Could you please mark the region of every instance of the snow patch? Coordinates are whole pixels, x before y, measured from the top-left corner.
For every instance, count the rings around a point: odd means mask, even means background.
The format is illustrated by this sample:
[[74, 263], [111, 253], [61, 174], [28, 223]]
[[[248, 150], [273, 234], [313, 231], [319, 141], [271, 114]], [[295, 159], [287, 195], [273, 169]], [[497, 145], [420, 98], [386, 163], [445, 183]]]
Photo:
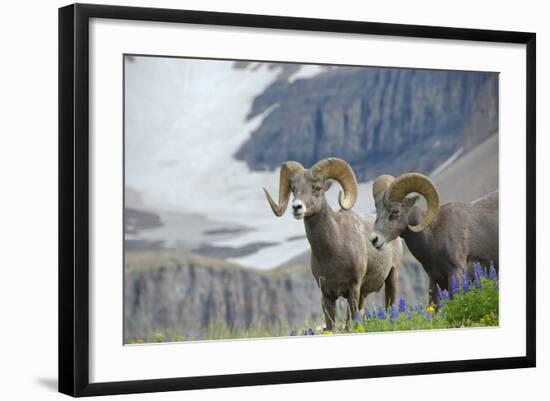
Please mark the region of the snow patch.
[[310, 78], [322, 72], [325, 68], [325, 67], [318, 65], [302, 65], [300, 69], [293, 74], [288, 78], [288, 82], [291, 83], [299, 79], [303, 79]]

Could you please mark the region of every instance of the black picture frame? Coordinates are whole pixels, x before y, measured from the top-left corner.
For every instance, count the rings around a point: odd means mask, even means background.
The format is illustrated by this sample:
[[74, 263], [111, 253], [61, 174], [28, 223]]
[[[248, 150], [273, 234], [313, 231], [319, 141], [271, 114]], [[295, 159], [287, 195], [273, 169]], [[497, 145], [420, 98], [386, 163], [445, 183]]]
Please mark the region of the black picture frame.
[[[59, 9], [59, 279], [59, 391], [72, 396], [83, 396], [243, 386], [412, 375], [534, 367], [536, 363], [536, 250], [536, 205], [535, 158], [536, 132], [536, 33], [455, 28], [258, 15], [98, 5], [74, 4]], [[526, 352], [524, 356], [516, 357], [389, 365], [289, 371], [112, 382], [90, 383], [89, 376], [89, 182], [89, 102], [88, 62], [89, 58], [89, 20], [94, 17], [99, 18], [278, 29], [444, 39], [524, 44], [526, 48], [526, 149], [527, 153], [526, 234], [526, 271]]]

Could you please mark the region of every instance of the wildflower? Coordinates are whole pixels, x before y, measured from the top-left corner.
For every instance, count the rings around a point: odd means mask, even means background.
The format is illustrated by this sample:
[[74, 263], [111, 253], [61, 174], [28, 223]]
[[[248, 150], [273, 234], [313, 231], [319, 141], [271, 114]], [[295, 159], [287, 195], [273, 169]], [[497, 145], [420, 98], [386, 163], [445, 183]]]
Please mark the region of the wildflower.
[[449, 292], [446, 289], [442, 290], [438, 287], [438, 306], [439, 308], [443, 308], [445, 304], [445, 301], [448, 301], [450, 298]]
[[405, 311], [407, 306], [405, 297], [401, 293], [398, 304], [399, 312], [403, 312]]
[[428, 312], [427, 313], [426, 311], [425, 318], [427, 321], [431, 321], [432, 319], [432, 315], [433, 317], [432, 313]]
[[304, 329], [303, 331], [302, 329], [302, 334], [303, 336], [307, 336], [308, 335], [308, 331]]
[[482, 284], [480, 279], [479, 277], [475, 277], [474, 281], [474, 285], [476, 289], [480, 289], [482, 288]]
[[448, 290], [444, 289], [439, 289], [439, 297], [440, 301], [445, 301], [450, 299], [450, 296]]
[[290, 336], [296, 336], [296, 331], [295, 330], [291, 330], [290, 332]]
[[394, 305], [392, 305], [390, 311], [390, 319], [393, 321], [397, 320], [399, 316], [399, 313], [397, 309]]
[[331, 335], [334, 333], [331, 331], [326, 330], [321, 333], [324, 335]]
[[366, 319], [370, 319], [374, 317], [374, 313], [372, 312], [370, 308], [365, 308], [365, 315]]
[[474, 275], [474, 285], [476, 289], [480, 289], [482, 288], [481, 277], [483, 275], [481, 265], [474, 263], [473, 271]]
[[378, 309], [377, 315], [376, 317], [381, 320], [386, 320], [386, 313], [385, 309], [381, 306], [379, 306]]
[[487, 278], [488, 278], [487, 272], [486, 268], [479, 263], [478, 262], [478, 266], [480, 277]]
[[422, 304], [418, 304], [416, 307], [416, 310], [418, 314], [422, 314], [424, 310], [424, 306]]
[[405, 314], [408, 319], [411, 320], [412, 318], [412, 312], [410, 310], [406, 310]]
[[435, 309], [434, 306], [430, 305], [426, 308], [426, 311], [431, 314], [434, 314], [435, 313]]
[[469, 275], [467, 271], [464, 271], [463, 274], [463, 288], [465, 293], [467, 293], [470, 289], [471, 285]]
[[459, 292], [459, 285], [458, 281], [454, 275], [453, 275], [450, 280], [450, 296], [452, 297]]
[[307, 335], [313, 335], [315, 334], [312, 328], [309, 328]]

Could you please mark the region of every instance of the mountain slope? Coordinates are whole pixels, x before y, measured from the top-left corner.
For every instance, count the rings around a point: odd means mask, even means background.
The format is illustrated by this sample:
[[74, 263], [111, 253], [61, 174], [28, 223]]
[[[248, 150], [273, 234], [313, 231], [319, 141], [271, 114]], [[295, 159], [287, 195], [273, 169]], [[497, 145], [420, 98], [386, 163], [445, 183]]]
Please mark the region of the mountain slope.
[[499, 188], [498, 184], [499, 156], [498, 134], [494, 134], [466, 154], [433, 178], [441, 197], [441, 202], [444, 203], [451, 201], [472, 201]]
[[381, 68], [351, 68], [339, 67], [306, 79], [293, 81], [276, 81], [254, 99], [249, 119], [275, 107], [237, 152], [236, 158], [245, 161], [252, 170], [273, 170], [286, 160], [296, 160], [308, 167], [324, 157], [333, 156], [343, 158], [351, 164], [360, 181], [366, 181], [382, 173], [399, 174], [405, 171], [431, 172], [460, 148], [471, 148], [498, 129], [498, 75], [493, 73]]

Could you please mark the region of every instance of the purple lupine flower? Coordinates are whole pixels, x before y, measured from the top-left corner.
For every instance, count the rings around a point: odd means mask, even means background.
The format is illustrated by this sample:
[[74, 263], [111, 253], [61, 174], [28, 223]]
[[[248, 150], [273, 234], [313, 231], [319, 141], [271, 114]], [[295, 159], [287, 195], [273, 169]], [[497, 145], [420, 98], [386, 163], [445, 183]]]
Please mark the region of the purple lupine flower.
[[426, 312], [425, 317], [426, 320], [431, 321], [432, 319], [432, 313], [428, 312]]
[[459, 292], [459, 284], [457, 278], [453, 275], [450, 280], [450, 296], [452, 297]]
[[403, 294], [401, 294], [399, 300], [398, 304], [398, 308], [399, 312], [403, 312], [405, 311], [407, 306], [406, 301], [406, 300]]
[[424, 310], [424, 306], [422, 304], [418, 304], [416, 307], [416, 310], [418, 314], [422, 314]]
[[370, 319], [374, 317], [374, 313], [372, 312], [370, 308], [366, 307], [368, 308], [365, 308], [365, 317], [368, 319]]
[[302, 330], [302, 335], [307, 336], [308, 334], [307, 330], [303, 329], [305, 330]]
[[439, 289], [439, 297], [440, 301], [445, 301], [450, 299], [449, 291], [445, 289]]
[[386, 320], [386, 313], [385, 309], [381, 306], [379, 306], [378, 309], [377, 315], [376, 317], [381, 320]]
[[479, 263], [475, 262], [473, 265], [474, 279], [474, 285], [475, 283], [475, 277], [477, 276], [479, 279], [480, 284], [481, 282], [481, 278], [487, 278], [487, 274], [483, 266]]
[[408, 319], [411, 320], [412, 318], [412, 312], [410, 310], [406, 310], [405, 314]]
[[292, 336], [296, 336], [296, 331], [295, 330], [291, 330], [289, 335]]
[[315, 334], [312, 328], [309, 328], [308, 333], [306, 334], [310, 335], [314, 335]]
[[481, 289], [482, 287], [481, 278], [483, 274], [483, 270], [480, 264], [478, 263], [474, 263], [473, 267], [474, 279], [474, 285], [476, 289]]
[[444, 289], [444, 290], [439, 289], [439, 299], [438, 306], [439, 308], [443, 308], [445, 305], [445, 301], [447, 301], [451, 298], [450, 297], [448, 290]]
[[469, 275], [467, 270], [466, 269], [463, 273], [463, 288], [465, 293], [466, 293], [470, 290], [471, 284]]
[[474, 279], [474, 285], [476, 289], [480, 289], [482, 288], [482, 284], [479, 276], [476, 276]]
[[392, 304], [390, 311], [390, 319], [393, 321], [397, 320], [399, 316], [399, 312], [397, 308], [393, 305]]

